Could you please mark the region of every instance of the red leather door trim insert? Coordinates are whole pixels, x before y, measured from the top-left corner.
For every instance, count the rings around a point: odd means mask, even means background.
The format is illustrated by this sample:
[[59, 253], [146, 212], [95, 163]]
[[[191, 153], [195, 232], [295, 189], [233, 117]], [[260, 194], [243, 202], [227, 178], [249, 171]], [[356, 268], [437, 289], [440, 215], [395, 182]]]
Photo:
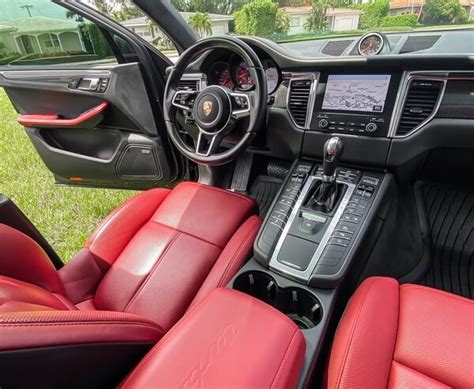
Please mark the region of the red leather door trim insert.
[[74, 127], [84, 123], [93, 118], [99, 115], [105, 111], [109, 104], [106, 100], [99, 104], [99, 105], [88, 110], [83, 113], [75, 118], [67, 119], [63, 119], [58, 115], [51, 114], [37, 115], [21, 115], [18, 119], [18, 123], [26, 127]]

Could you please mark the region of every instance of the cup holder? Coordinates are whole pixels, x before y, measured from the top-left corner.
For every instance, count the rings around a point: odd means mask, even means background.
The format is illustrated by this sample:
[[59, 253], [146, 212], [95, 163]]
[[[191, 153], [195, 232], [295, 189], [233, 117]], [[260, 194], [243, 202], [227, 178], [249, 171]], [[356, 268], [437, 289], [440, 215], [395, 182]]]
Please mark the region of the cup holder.
[[251, 271], [239, 275], [234, 282], [233, 288], [250, 295], [274, 307], [289, 317], [302, 329], [309, 329], [314, 327], [322, 320], [322, 308], [318, 299], [310, 292], [302, 288], [296, 287], [289, 287], [285, 288], [279, 287], [274, 279], [269, 275], [260, 271]]

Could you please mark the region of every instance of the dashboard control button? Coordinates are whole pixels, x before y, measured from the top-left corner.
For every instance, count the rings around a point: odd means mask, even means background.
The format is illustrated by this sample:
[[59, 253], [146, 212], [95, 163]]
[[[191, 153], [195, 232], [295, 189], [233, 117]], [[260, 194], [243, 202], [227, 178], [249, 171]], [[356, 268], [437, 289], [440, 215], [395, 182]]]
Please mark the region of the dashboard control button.
[[369, 176], [363, 176], [362, 180], [361, 181], [362, 184], [372, 185], [373, 186], [377, 186], [380, 180], [377, 178]]
[[376, 132], [378, 128], [377, 124], [373, 123], [368, 123], [365, 128], [366, 132], [371, 133], [372, 133]]
[[357, 227], [352, 224], [343, 222], [340, 222], [336, 227], [336, 231], [340, 231], [350, 233], [352, 234], [355, 233]]
[[363, 215], [358, 212], [358, 208], [349, 207], [348, 206], [345, 210], [346, 213], [361, 217]]
[[349, 232], [335, 231], [332, 235], [332, 237], [337, 238], [344, 239], [349, 241], [352, 237], [353, 234]]
[[343, 214], [341, 220], [356, 224], [359, 224], [361, 220], [361, 217], [355, 215], [349, 214]]
[[337, 238], [330, 238], [328, 242], [331, 246], [332, 245], [343, 247], [347, 247], [349, 243], [349, 241], [345, 239]]
[[327, 119], [321, 119], [319, 122], [319, 127], [323, 129], [328, 127], [329, 123]]
[[319, 222], [318, 224], [317, 222], [305, 219], [304, 218], [301, 224], [301, 230], [306, 233], [311, 234], [315, 233], [319, 226]]

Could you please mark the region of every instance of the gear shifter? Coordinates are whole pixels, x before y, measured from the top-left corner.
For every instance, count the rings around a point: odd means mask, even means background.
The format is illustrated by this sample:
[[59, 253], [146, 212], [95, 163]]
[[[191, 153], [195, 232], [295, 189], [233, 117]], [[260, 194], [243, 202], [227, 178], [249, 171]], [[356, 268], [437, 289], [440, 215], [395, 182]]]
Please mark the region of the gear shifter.
[[308, 204], [312, 208], [319, 210], [325, 213], [330, 213], [337, 202], [340, 190], [336, 181], [336, 169], [344, 148], [343, 145], [342, 139], [338, 137], [332, 137], [326, 141], [324, 148], [323, 171], [323, 179], [317, 187]]
[[323, 181], [328, 182], [334, 182], [336, 177], [335, 174], [336, 169], [344, 148], [342, 140], [338, 137], [332, 137], [325, 142], [324, 148], [323, 171]]

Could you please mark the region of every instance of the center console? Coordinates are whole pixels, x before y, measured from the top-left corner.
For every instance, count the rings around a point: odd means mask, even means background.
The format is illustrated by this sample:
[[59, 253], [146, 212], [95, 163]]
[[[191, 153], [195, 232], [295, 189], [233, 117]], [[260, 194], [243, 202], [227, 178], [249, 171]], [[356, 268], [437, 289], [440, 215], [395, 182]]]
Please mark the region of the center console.
[[293, 320], [301, 329], [306, 341], [306, 353], [298, 387], [308, 387], [316, 366], [321, 367], [318, 362], [319, 354], [324, 344], [343, 279], [352, 271], [359, 272], [364, 262], [363, 250], [370, 247], [370, 241], [376, 236], [387, 213], [386, 198], [390, 192], [393, 176], [383, 171], [342, 165], [340, 161], [347, 148], [343, 143], [346, 139], [336, 135], [327, 139], [322, 150], [322, 162], [305, 159], [295, 161], [271, 206], [258, 235], [254, 247], [254, 256], [233, 279], [229, 286], [259, 299], [279, 310]]
[[[295, 164], [293, 172], [279, 195], [260, 232], [255, 245], [255, 259], [262, 265], [279, 274], [310, 286], [328, 288], [336, 286], [348, 267], [354, 250], [360, 240], [361, 233], [365, 226], [384, 180], [384, 173], [351, 168], [329, 166], [334, 170], [334, 174], [327, 176], [326, 156], [323, 165], [301, 160]], [[333, 179], [333, 204], [329, 207], [318, 199], [323, 185], [327, 185], [328, 179]]]

